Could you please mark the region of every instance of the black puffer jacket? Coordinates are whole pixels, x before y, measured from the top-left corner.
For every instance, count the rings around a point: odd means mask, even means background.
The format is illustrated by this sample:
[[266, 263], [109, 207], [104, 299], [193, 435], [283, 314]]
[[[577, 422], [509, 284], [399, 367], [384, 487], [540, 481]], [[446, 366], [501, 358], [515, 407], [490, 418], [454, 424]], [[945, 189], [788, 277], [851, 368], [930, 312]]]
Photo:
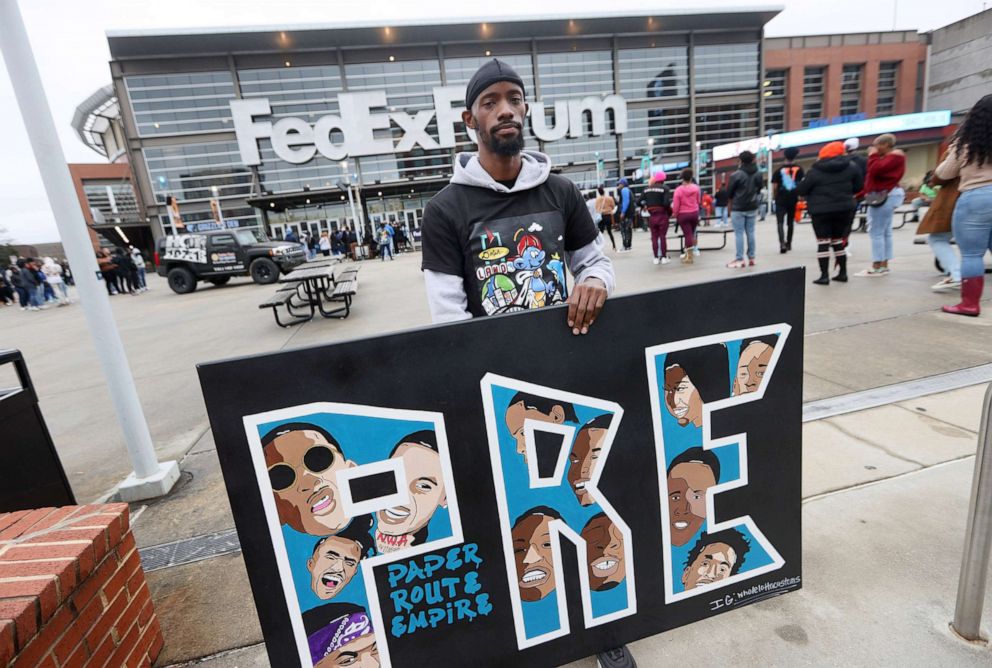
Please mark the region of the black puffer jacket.
[[805, 197], [810, 216], [854, 210], [856, 205], [854, 197], [863, 187], [863, 175], [859, 168], [845, 155], [815, 162], [797, 187], [798, 195]]

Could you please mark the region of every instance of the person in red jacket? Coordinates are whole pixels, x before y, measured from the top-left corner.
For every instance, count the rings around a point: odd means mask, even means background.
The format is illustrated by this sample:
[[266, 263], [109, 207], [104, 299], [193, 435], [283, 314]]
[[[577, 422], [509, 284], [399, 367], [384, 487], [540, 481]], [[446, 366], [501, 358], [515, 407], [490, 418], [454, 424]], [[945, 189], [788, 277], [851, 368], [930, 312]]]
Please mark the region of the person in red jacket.
[[[906, 166], [905, 153], [895, 148], [896, 140], [894, 135], [886, 133], [877, 137], [869, 151], [864, 191], [869, 202], [868, 211], [869, 233], [872, 251], [872, 268], [858, 272], [858, 276], [878, 277], [889, 273], [888, 263], [893, 257], [892, 227], [893, 211], [904, 202], [905, 193], [899, 184], [904, 175]], [[884, 198], [879, 205], [872, 206], [871, 202], [872, 197]]]

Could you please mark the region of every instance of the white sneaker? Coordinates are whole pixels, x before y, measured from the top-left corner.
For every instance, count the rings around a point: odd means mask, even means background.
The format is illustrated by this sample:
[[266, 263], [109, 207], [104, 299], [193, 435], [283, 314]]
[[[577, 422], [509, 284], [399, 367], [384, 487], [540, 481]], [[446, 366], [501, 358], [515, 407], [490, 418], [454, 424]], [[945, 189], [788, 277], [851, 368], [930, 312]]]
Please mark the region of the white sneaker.
[[662, 257], [660, 263], [663, 265], [670, 263], [672, 261], [667, 257]]
[[29, 306], [27, 310], [32, 311], [37, 311], [40, 309], [37, 307], [33, 306]]
[[694, 257], [699, 257], [700, 255], [700, 250], [698, 247], [694, 247], [692, 252]]
[[655, 257], [654, 259], [653, 257], [653, 263], [654, 265], [658, 265], [660, 262], [659, 258]]

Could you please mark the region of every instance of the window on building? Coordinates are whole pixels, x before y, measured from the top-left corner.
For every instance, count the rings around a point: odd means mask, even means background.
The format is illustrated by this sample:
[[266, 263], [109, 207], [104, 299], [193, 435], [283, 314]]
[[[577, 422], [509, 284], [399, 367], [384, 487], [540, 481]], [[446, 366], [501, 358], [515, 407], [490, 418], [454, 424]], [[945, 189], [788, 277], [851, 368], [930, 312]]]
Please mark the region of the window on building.
[[786, 107], [785, 102], [788, 70], [783, 69], [767, 70], [762, 85], [762, 93], [765, 103], [765, 133], [782, 132], [786, 129]]
[[688, 50], [684, 47], [655, 47], [639, 49], [619, 49], [618, 54], [620, 91], [627, 101], [688, 96]]
[[759, 45], [755, 43], [703, 45], [694, 48], [694, 85], [697, 93], [708, 93], [753, 90], [758, 86], [759, 68]]
[[[411, 116], [421, 110], [434, 109], [432, 88], [441, 85], [440, 63], [436, 60], [419, 60], [415, 61], [363, 63], [345, 65], [345, 77], [349, 91], [385, 90], [388, 111], [402, 110]], [[419, 145], [405, 154], [391, 154], [358, 158], [362, 183], [398, 181], [420, 176], [437, 176], [450, 169], [450, 155], [447, 149], [424, 150]], [[397, 142], [405, 132], [393, 120], [390, 129], [375, 130], [376, 138], [391, 137]], [[437, 138], [437, 124], [435, 116], [425, 128], [430, 137]]]
[[822, 66], [808, 66], [804, 68], [803, 101], [802, 123], [804, 127], [808, 127], [811, 122], [823, 118], [823, 96], [826, 67]]
[[735, 103], [737, 104], [703, 105], [697, 107], [697, 119], [696, 135], [704, 150], [714, 146], [753, 137], [759, 134], [758, 110], [756, 105], [752, 103]]
[[115, 225], [144, 222], [139, 215], [136, 196], [131, 183], [127, 181], [88, 181], [82, 186], [95, 224], [111, 224]]
[[233, 81], [230, 72], [207, 72], [203, 73], [131, 76], [125, 78], [127, 93], [131, 103], [139, 136], [147, 136], [233, 130], [229, 101], [235, 97]]
[[861, 107], [863, 70], [864, 66], [861, 64], [844, 64], [842, 71], [840, 115], [852, 115], [857, 114], [861, 111]]
[[[655, 160], [673, 161], [682, 158], [688, 159], [690, 152], [690, 120], [688, 104], [683, 103], [655, 108], [632, 108], [628, 110], [628, 130], [623, 136], [624, 159], [638, 159], [650, 151]], [[648, 143], [649, 138], [653, 141]]]
[[878, 91], [876, 110], [876, 115], [881, 116], [892, 115], [895, 111], [895, 102], [899, 69], [899, 62], [885, 62], [881, 63], [879, 68]]
[[[553, 101], [557, 99], [580, 97], [584, 95], [608, 95], [614, 92], [612, 53], [608, 51], [539, 53], [537, 58], [541, 97], [545, 104], [544, 108], [546, 123], [549, 127], [555, 124]], [[607, 161], [617, 160], [616, 139], [613, 133], [612, 117], [607, 116], [607, 134], [598, 137], [588, 136], [562, 139], [545, 145], [545, 149], [556, 165], [566, 166], [570, 163], [594, 162], [597, 151], [600, 158]]]
[[150, 183], [157, 203], [164, 204], [168, 195], [173, 195], [181, 202], [206, 201], [213, 197], [213, 187], [217, 188], [219, 198], [240, 197], [250, 194], [251, 186], [251, 173], [242, 162], [237, 142], [230, 141], [150, 147], [143, 148]]

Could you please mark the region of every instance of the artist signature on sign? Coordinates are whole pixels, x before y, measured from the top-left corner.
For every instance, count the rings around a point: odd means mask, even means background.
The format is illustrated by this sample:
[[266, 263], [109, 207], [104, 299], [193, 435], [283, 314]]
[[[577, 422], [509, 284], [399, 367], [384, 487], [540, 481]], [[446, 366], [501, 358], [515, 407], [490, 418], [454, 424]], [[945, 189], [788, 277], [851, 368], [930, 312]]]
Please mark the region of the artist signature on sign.
[[754, 585], [738, 592], [727, 594], [721, 598], [710, 601], [710, 610], [713, 611], [742, 604], [755, 602], [776, 596], [798, 588], [801, 583], [801, 577], [782, 578], [782, 580]]

